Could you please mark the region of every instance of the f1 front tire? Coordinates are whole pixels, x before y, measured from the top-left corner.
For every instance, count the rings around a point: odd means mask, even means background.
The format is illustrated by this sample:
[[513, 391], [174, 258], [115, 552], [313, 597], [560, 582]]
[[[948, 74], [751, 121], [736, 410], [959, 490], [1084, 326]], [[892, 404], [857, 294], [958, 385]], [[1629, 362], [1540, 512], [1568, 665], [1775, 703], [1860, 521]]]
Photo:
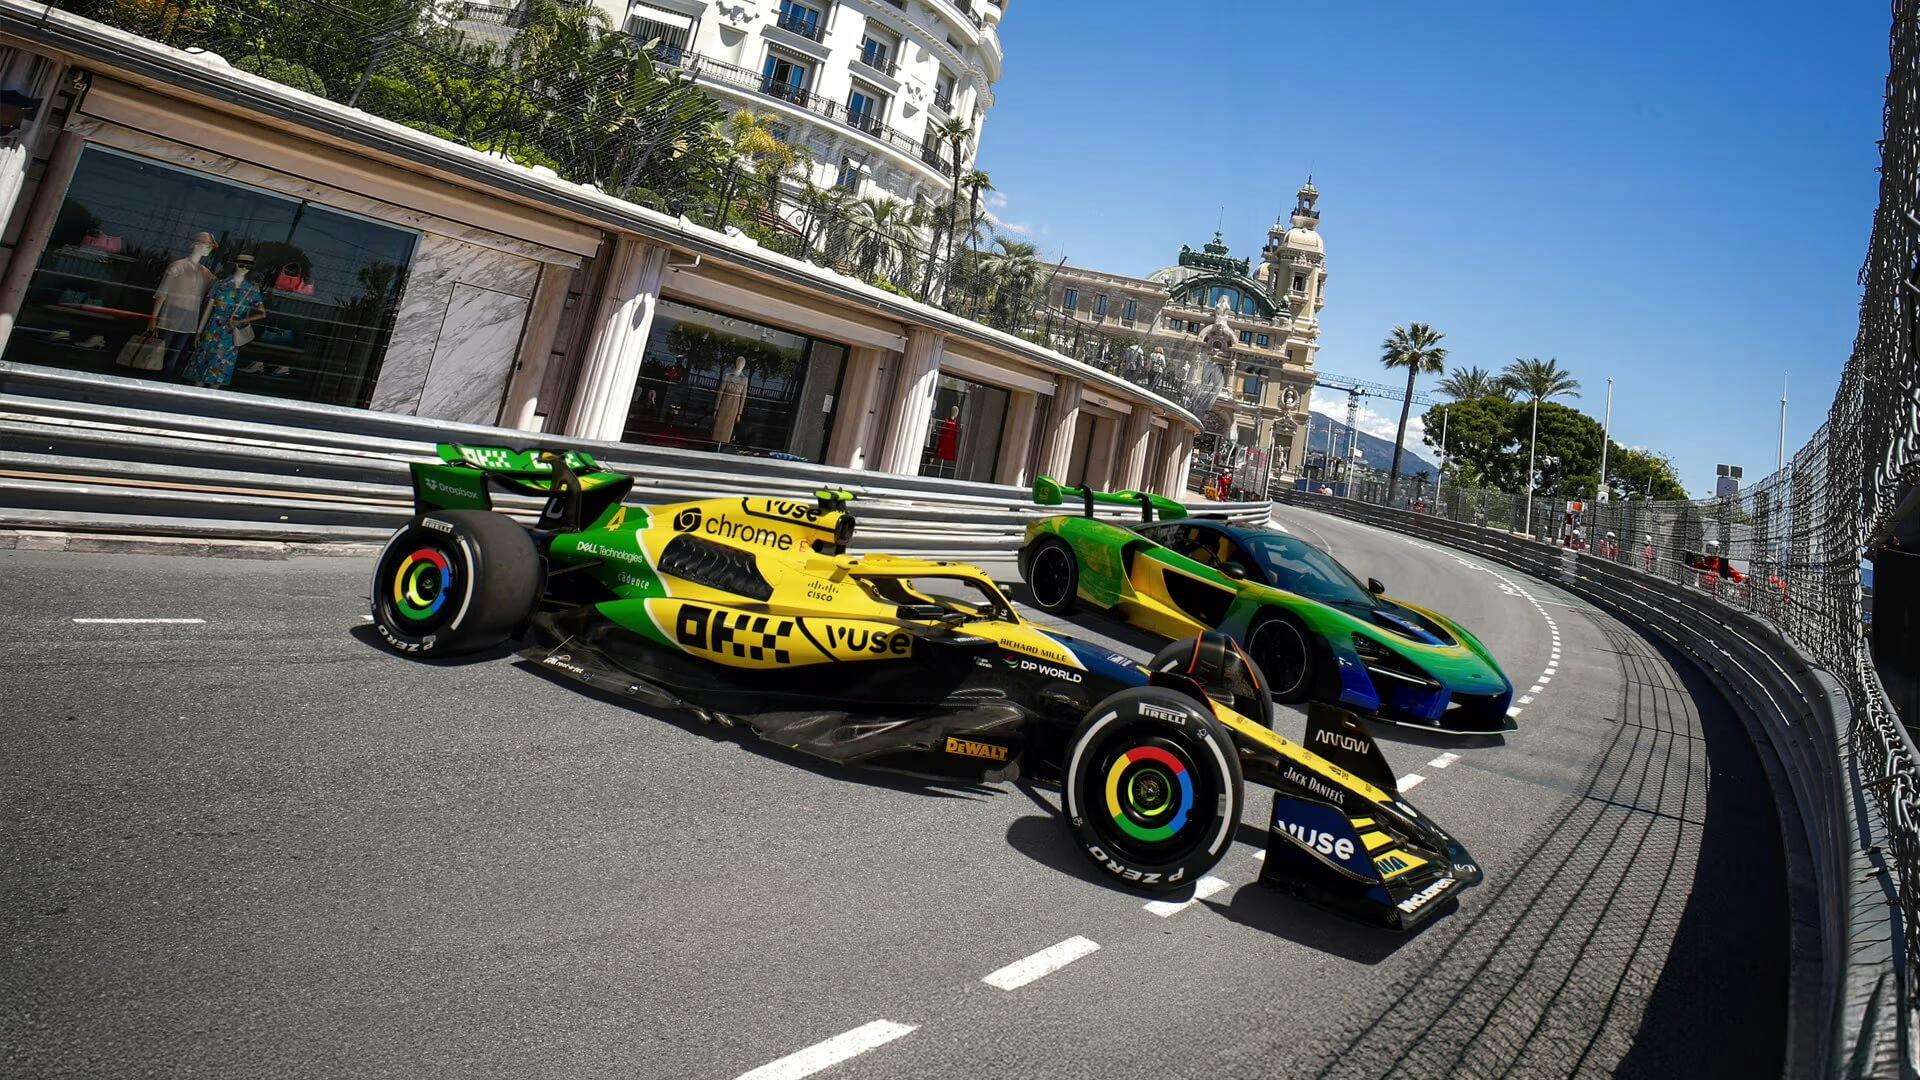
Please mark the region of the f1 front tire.
[[1244, 793], [1238, 754], [1229, 734], [1200, 705], [1177, 691], [1156, 687], [1135, 687], [1116, 693], [1097, 704], [1080, 724], [1070, 744], [1062, 794], [1066, 821], [1079, 847], [1098, 869], [1122, 882], [1162, 893], [1189, 885], [1217, 864], [1229, 849], [1241, 815]]

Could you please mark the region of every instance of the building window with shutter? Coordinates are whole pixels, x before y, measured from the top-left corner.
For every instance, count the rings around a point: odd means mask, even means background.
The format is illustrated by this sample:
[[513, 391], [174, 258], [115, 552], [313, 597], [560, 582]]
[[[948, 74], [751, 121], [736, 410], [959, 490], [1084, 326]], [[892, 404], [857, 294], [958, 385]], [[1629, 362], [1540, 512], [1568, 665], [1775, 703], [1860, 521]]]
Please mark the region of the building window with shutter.
[[1063, 305], [1064, 309], [1070, 312], [1077, 311], [1078, 301], [1078, 293], [1076, 288], [1067, 288], [1064, 293]]

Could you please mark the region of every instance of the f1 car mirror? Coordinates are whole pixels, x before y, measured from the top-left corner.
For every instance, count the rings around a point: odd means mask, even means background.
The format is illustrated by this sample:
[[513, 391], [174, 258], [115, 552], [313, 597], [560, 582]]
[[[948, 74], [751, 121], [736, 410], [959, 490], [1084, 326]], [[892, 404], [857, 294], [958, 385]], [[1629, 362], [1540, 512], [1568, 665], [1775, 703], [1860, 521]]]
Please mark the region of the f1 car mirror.
[[1386, 587], [1379, 579], [1370, 577], [1367, 582], [1367, 591], [1375, 596], [1382, 595], [1386, 592]]

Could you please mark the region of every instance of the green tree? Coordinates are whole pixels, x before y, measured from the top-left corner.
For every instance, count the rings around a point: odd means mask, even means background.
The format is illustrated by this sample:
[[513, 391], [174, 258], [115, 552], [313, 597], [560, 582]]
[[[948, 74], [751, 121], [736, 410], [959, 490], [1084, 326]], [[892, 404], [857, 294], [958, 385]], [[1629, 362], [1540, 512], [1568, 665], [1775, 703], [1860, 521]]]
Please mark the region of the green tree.
[[1466, 368], [1455, 368], [1438, 384], [1437, 389], [1457, 402], [1494, 394], [1505, 396], [1509, 394], [1499, 377], [1478, 366]]
[[1439, 435], [1444, 425], [1448, 435], [1444, 470], [1448, 476], [1465, 485], [1511, 490], [1520, 475], [1517, 451], [1519, 444], [1512, 441], [1511, 430], [1515, 415], [1524, 411], [1501, 395], [1490, 394], [1429, 408], [1423, 415], [1426, 444], [1439, 449]]
[[1501, 380], [1505, 387], [1531, 404], [1533, 433], [1529, 440], [1529, 464], [1526, 477], [1529, 496], [1534, 489], [1538, 476], [1538, 436], [1537, 432], [1540, 404], [1558, 396], [1579, 396], [1579, 382], [1558, 365], [1557, 358], [1542, 362], [1536, 358], [1514, 360], [1502, 373]]
[[951, 187], [947, 207], [945, 264], [951, 268], [953, 260], [954, 236], [958, 228], [957, 216], [960, 203], [961, 180], [966, 164], [964, 151], [974, 131], [962, 120], [954, 116], [942, 122], [929, 131], [928, 139], [946, 144], [948, 155], [946, 165], [949, 171]]
[[1613, 497], [1650, 498], [1657, 500], [1686, 500], [1688, 495], [1669, 459], [1665, 456], [1642, 450], [1623, 447], [1614, 442], [1609, 450], [1608, 476]]
[[979, 262], [979, 274], [990, 294], [988, 322], [993, 326], [1010, 331], [1019, 330], [1042, 279], [1044, 267], [1038, 258], [1038, 249], [1031, 243], [997, 235], [993, 238], [991, 248], [984, 252]]
[[1445, 370], [1446, 348], [1440, 344], [1445, 335], [1424, 323], [1415, 322], [1403, 327], [1397, 325], [1382, 344], [1382, 365], [1389, 369], [1405, 368], [1407, 372], [1407, 389], [1403, 399], [1389, 476], [1388, 490], [1390, 495], [1396, 491], [1403, 458], [1405, 434], [1417, 377], [1421, 374], [1436, 374]]
[[854, 256], [857, 273], [866, 280], [884, 279], [893, 285], [896, 270], [916, 240], [911, 207], [902, 201], [881, 197], [856, 198], [849, 207], [854, 225]]

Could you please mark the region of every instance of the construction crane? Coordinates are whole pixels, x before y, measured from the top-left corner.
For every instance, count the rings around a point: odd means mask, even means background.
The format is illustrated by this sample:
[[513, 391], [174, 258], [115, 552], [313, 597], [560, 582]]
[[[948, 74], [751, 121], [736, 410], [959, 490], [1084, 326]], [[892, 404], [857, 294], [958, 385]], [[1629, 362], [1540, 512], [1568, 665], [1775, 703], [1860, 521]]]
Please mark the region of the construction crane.
[[[1348, 441], [1345, 457], [1346, 468], [1350, 470], [1355, 451], [1359, 398], [1366, 396], [1376, 396], [1398, 401], [1410, 400], [1404, 387], [1327, 372], [1315, 372], [1315, 386], [1343, 392], [1348, 395], [1347, 415]], [[1429, 407], [1441, 403], [1417, 390], [1410, 397], [1413, 404]], [[1325, 455], [1326, 465], [1331, 466], [1334, 435], [1331, 422], [1328, 426], [1328, 445]]]

